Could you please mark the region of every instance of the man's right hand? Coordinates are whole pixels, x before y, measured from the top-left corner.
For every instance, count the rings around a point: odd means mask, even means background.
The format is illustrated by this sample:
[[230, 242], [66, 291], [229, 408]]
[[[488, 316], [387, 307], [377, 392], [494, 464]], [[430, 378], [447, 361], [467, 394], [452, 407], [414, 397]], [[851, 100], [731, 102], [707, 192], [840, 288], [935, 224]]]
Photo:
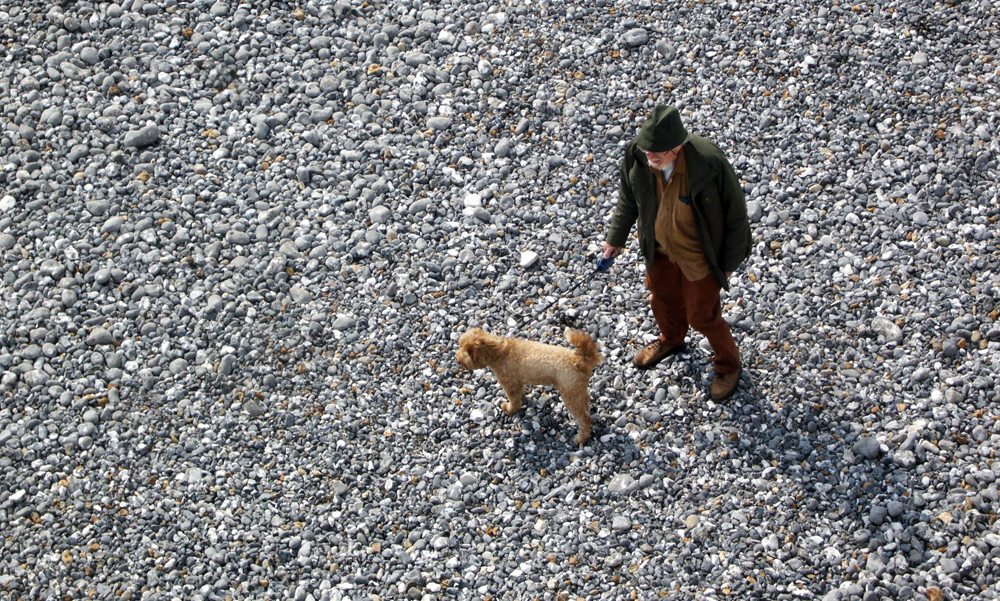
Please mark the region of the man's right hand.
[[618, 255], [623, 249], [623, 247], [614, 247], [605, 242], [604, 247], [604, 255], [603, 255], [605, 259], [613, 257]]

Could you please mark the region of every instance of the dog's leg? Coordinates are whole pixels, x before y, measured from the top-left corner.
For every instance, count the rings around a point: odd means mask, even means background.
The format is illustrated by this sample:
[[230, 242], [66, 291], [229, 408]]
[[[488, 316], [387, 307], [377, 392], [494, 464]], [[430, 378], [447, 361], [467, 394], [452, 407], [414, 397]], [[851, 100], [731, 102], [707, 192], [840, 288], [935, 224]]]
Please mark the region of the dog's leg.
[[500, 382], [508, 398], [508, 402], [501, 405], [501, 407], [507, 415], [513, 416], [520, 411], [522, 403], [522, 399], [524, 392], [524, 385], [520, 382]]
[[591, 436], [591, 431], [592, 419], [589, 413], [588, 407], [590, 398], [587, 389], [581, 392], [577, 390], [561, 392], [560, 393], [569, 412], [577, 421], [579, 428], [578, 434], [573, 439], [576, 444], [581, 446], [589, 440]]

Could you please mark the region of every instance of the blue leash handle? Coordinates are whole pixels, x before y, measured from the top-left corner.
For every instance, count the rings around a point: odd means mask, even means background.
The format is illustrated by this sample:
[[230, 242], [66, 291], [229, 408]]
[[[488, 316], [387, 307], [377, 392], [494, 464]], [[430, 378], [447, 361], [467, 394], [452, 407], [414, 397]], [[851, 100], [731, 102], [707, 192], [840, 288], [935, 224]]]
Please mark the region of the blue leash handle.
[[608, 271], [614, 262], [617, 256], [617, 253], [610, 257], [602, 258], [598, 261], [596, 270], [599, 272], [604, 273]]

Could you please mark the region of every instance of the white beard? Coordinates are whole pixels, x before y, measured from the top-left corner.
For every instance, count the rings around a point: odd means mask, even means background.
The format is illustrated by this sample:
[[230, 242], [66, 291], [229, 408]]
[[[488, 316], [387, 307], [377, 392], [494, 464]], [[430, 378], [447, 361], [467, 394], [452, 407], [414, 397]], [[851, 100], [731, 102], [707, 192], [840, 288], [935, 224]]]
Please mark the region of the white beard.
[[[661, 169], [659, 169], [662, 173], [664, 181], [669, 182], [673, 172], [675, 164], [673, 161], [665, 166]], [[657, 169], [657, 166], [652, 168]]]

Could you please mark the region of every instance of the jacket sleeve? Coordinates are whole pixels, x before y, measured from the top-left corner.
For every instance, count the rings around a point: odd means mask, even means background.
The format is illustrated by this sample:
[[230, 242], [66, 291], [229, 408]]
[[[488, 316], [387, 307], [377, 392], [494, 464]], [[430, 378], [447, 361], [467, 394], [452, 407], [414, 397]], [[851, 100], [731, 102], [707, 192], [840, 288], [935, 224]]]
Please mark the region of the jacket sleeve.
[[725, 220], [722, 252], [718, 259], [719, 268], [724, 272], [733, 272], [744, 262], [751, 252], [751, 236], [744, 194], [738, 178], [731, 164], [723, 157], [720, 173], [719, 192]]
[[616, 247], [624, 247], [628, 236], [638, 216], [638, 208], [630, 185], [628, 175], [627, 156], [621, 160], [620, 173], [619, 198], [611, 222], [606, 240], [609, 245]]

